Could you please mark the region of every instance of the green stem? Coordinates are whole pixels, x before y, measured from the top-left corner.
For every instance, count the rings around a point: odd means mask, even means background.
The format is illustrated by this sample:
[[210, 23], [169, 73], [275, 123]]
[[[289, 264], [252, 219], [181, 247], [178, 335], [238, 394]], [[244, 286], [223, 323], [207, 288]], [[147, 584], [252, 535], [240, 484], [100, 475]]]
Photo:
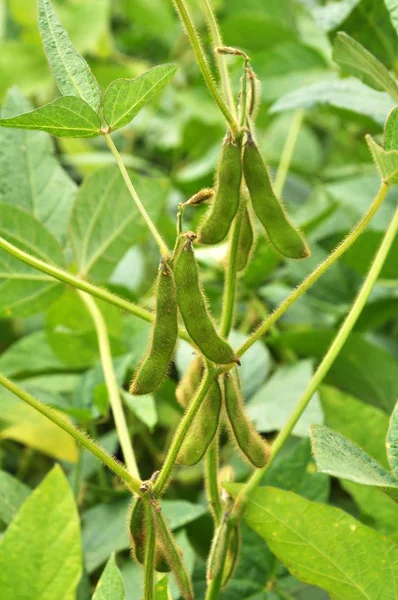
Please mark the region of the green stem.
[[260, 326], [240, 348], [237, 352], [237, 356], [240, 357], [257, 341], [261, 338], [280, 317], [287, 311], [289, 307], [319, 279], [328, 268], [336, 262], [353, 244], [367, 226], [382, 203], [386, 195], [389, 188], [389, 184], [383, 182], [379, 191], [368, 210], [362, 218], [350, 233], [320, 265], [294, 290], [281, 304]]
[[145, 548], [144, 571], [144, 596], [143, 600], [154, 600], [154, 583], [156, 536], [151, 507], [149, 501], [145, 501]]
[[209, 505], [214, 517], [214, 520], [217, 527], [221, 521], [223, 512], [218, 481], [219, 450], [218, 445], [219, 441], [218, 440], [219, 433], [217, 432], [215, 438], [210, 445], [206, 453], [205, 462], [205, 467], [206, 487]]
[[259, 485], [265, 473], [291, 434], [298, 421], [307, 407], [311, 399], [331, 367], [345, 343], [362, 311], [382, 269], [398, 231], [398, 208], [397, 208], [365, 280], [347, 316], [330, 347], [313, 376], [307, 388], [303, 394], [288, 421], [280, 432], [272, 446], [272, 454], [269, 463], [262, 469], [257, 470], [251, 477], [238, 496], [233, 510], [234, 516], [238, 517], [242, 515], [251, 492]]
[[174, 436], [166, 458], [152, 490], [157, 498], [161, 494], [169, 479], [176, 462], [178, 454], [192, 422], [214, 379], [216, 373], [208, 363], [206, 376], [202, 381], [197, 393], [181, 421]]
[[[146, 321], [152, 323], [155, 317], [152, 313], [134, 304], [119, 297], [104, 289], [73, 275], [66, 271], [43, 261], [21, 250], [0, 236], [0, 248], [16, 258], [38, 270], [64, 283], [72, 286], [117, 307]], [[179, 337], [191, 343], [190, 336], [183, 330], [179, 330]]]
[[247, 92], [248, 72], [249, 62], [247, 58], [244, 62], [244, 72], [242, 78], [241, 94], [240, 101], [240, 127], [242, 128], [245, 126], [247, 117]]
[[[235, 119], [236, 119], [236, 110], [232, 88], [226, 58], [224, 55], [218, 54], [216, 55], [224, 96], [228, 107]], [[201, 0], [202, 9], [205, 15], [210, 33], [215, 47], [219, 47], [223, 46], [223, 41], [217, 21], [209, 0]]]
[[127, 470], [95, 442], [69, 422], [66, 417], [39, 401], [0, 373], [0, 384], [61, 428], [73, 437], [79, 443], [83, 446], [95, 456], [120, 478], [137, 496], [143, 495], [140, 490], [141, 482], [130, 474]]
[[217, 574], [208, 584], [205, 600], [219, 600], [219, 596], [221, 591], [223, 580], [225, 562], [226, 562], [227, 555], [232, 528], [228, 527], [226, 535], [227, 537], [226, 542], [224, 548], [224, 552], [222, 557], [220, 557], [220, 563], [222, 566]]
[[79, 291], [78, 293], [85, 304], [95, 326], [103, 371], [111, 408], [119, 440], [128, 471], [135, 477], [139, 479], [139, 473], [126, 421], [112, 360], [112, 356], [110, 346], [107, 326], [102, 314], [94, 300], [89, 295]]
[[225, 118], [235, 138], [239, 136], [239, 126], [219, 92], [214, 81], [202, 47], [201, 41], [193, 23], [193, 21], [184, 0], [173, 0], [177, 11], [181, 19], [186, 31], [193, 49], [197, 62], [209, 91]]
[[146, 210], [139, 197], [133, 185], [122, 159], [109, 133], [104, 133], [105, 140], [115, 159], [129, 192], [155, 240], [159, 247], [160, 252], [162, 256], [167, 256], [170, 252], [168, 248]]
[[289, 130], [288, 136], [285, 143], [274, 184], [274, 190], [276, 195], [279, 196], [282, 194], [295, 148], [300, 130], [301, 128], [304, 114], [304, 110], [301, 108], [295, 111]]

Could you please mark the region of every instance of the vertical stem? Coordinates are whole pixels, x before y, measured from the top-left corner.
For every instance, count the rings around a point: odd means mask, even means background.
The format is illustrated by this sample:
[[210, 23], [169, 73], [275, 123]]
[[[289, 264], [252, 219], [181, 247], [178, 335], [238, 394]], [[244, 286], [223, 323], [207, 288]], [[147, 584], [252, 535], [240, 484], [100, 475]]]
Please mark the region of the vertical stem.
[[280, 432], [272, 446], [272, 454], [271, 459], [265, 467], [256, 471], [249, 480], [240, 493], [235, 503], [233, 512], [237, 517], [242, 515], [251, 492], [258, 486], [271, 463], [283, 447], [314, 394], [328, 372], [346, 341], [363, 309], [372, 290], [379, 276], [398, 231], [398, 208], [397, 208], [363, 284], [347, 316], [330, 347], [313, 376], [308, 386], [286, 424]]
[[154, 600], [154, 583], [156, 536], [151, 507], [149, 501], [145, 501], [145, 547], [144, 570], [144, 596], [143, 600]]
[[169, 254], [168, 248], [151, 219], [141, 201], [133, 185], [120, 155], [109, 133], [104, 133], [105, 140], [113, 155], [128, 189], [137, 207], [159, 247], [160, 252], [163, 257]]
[[247, 93], [248, 73], [249, 63], [248, 59], [245, 59], [244, 64], [244, 70], [242, 78], [241, 94], [240, 101], [240, 125], [242, 129], [245, 126], [247, 117]]
[[[226, 55], [217, 54], [216, 56], [224, 95], [228, 107], [236, 120], [236, 110], [232, 88], [227, 64]], [[223, 46], [223, 41], [217, 21], [209, 0], [201, 0], [201, 5], [207, 21], [209, 30], [215, 47]]]
[[289, 130], [288, 136], [285, 143], [274, 184], [274, 190], [276, 195], [279, 196], [282, 194], [288, 173], [290, 165], [302, 123], [304, 114], [304, 110], [301, 108], [295, 111]]
[[220, 562], [222, 566], [217, 574], [208, 584], [205, 600], [219, 600], [219, 596], [221, 591], [223, 579], [225, 562], [226, 561], [229, 544], [232, 528], [228, 527], [226, 536], [227, 536], [226, 542], [224, 546], [224, 554], [221, 558]]
[[205, 467], [206, 487], [209, 505], [213, 513], [214, 519], [216, 526], [221, 522], [222, 514], [223, 513], [219, 487], [218, 480], [218, 466], [219, 462], [218, 441], [219, 433], [217, 432], [214, 439], [207, 450], [205, 460]]
[[202, 47], [201, 41], [193, 23], [191, 16], [186, 5], [185, 0], [173, 0], [177, 11], [182, 21], [185, 28], [191, 44], [198, 64], [209, 91], [225, 118], [233, 134], [234, 138], [238, 136], [239, 132], [239, 128], [237, 123], [219, 92], [214, 81]]
[[102, 366], [110, 403], [120, 443], [125, 461], [129, 472], [135, 477], [139, 478], [138, 470], [124, 413], [118, 385], [114, 371], [110, 346], [107, 328], [104, 318], [96, 303], [91, 296], [79, 291], [78, 293], [85, 304], [90, 314], [95, 326], [97, 335]]

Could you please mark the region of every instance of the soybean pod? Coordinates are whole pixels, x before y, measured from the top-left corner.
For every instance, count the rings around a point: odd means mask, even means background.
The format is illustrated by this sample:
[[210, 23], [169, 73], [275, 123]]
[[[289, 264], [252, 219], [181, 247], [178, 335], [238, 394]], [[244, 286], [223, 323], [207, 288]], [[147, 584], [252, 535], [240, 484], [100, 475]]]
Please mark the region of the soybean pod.
[[[141, 498], [136, 498], [133, 502], [129, 523], [129, 528], [131, 547], [131, 554], [138, 564], [144, 565], [145, 557], [146, 533], [146, 522], [145, 507]], [[167, 572], [171, 570], [158, 543], [156, 543], [155, 552], [155, 567], [157, 572]]]
[[225, 407], [232, 436], [243, 456], [253, 465], [258, 468], [264, 467], [267, 463], [270, 457], [270, 448], [268, 444], [256, 431], [253, 424], [248, 418], [244, 409], [242, 396], [240, 388], [234, 376], [228, 373], [224, 378], [225, 386], [224, 390], [225, 396]]
[[215, 531], [209, 555], [207, 566], [207, 580], [208, 582], [215, 578], [223, 567], [223, 561], [227, 550], [228, 538], [228, 530], [227, 515], [224, 514], [220, 524]]
[[183, 408], [187, 408], [200, 384], [204, 370], [203, 360], [200, 356], [196, 356], [191, 362], [180, 381], [176, 389], [176, 399]]
[[245, 204], [243, 211], [237, 251], [237, 271], [240, 272], [246, 268], [249, 262], [254, 245], [254, 231], [252, 219], [248, 205], [248, 196], [247, 192], [242, 192], [242, 200]]
[[251, 134], [249, 134], [245, 146], [243, 158], [243, 169], [246, 183], [249, 190], [254, 210], [258, 218], [264, 227], [270, 241], [277, 251], [285, 257], [298, 259], [307, 257], [311, 254], [304, 238], [291, 222], [281, 202], [274, 193], [268, 169]]
[[219, 382], [216, 380], [211, 386], [205, 397], [194, 418], [182, 445], [177, 459], [180, 464], [187, 466], [192, 466], [198, 463], [202, 458], [217, 432], [222, 404], [222, 395]]
[[240, 194], [240, 187], [242, 175], [241, 152], [241, 146], [235, 144], [229, 131], [224, 141], [218, 167], [216, 186], [216, 194], [213, 200], [211, 208], [206, 214], [204, 220], [199, 227], [198, 234], [198, 242], [205, 244], [217, 244], [224, 240], [228, 233], [233, 220], [238, 210]]
[[198, 267], [195, 258], [191, 239], [188, 235], [180, 250], [175, 262], [174, 272], [177, 291], [177, 302], [186, 328], [193, 341], [207, 358], [215, 363], [226, 364], [237, 362], [234, 352], [228, 342], [219, 336], [206, 306], [206, 300], [199, 279]]
[[142, 395], [150, 393], [159, 388], [166, 375], [177, 339], [178, 331], [177, 310], [176, 289], [172, 271], [166, 260], [162, 259], [158, 272], [156, 294], [156, 315], [149, 352], [139, 368], [130, 386], [130, 392], [135, 395]]

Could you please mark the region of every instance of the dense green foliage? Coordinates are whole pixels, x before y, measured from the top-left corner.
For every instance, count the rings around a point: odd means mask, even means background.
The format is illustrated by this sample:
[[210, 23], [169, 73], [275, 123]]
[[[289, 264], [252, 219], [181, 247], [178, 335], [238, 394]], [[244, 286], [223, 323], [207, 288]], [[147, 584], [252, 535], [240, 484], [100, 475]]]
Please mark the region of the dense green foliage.
[[[6, 600], [142, 600], [160, 600], [184, 598], [200, 600], [398, 600], [398, 244], [397, 231], [398, 135], [398, 0], [213, 0], [226, 48], [218, 55], [206, 26], [206, 0], [23, 0], [0, 0], [0, 384], [0, 494], [0, 598]], [[228, 65], [238, 112], [224, 103], [221, 85], [209, 94], [173, 3], [180, 12], [188, 5], [210, 62], [198, 65], [215, 73]], [[229, 111], [233, 175], [225, 165], [215, 174]], [[256, 166], [243, 168], [249, 190], [241, 189], [240, 157], [255, 149]], [[207, 213], [212, 218], [209, 245], [200, 245]], [[256, 149], [246, 131], [252, 124], [255, 116]], [[282, 302], [279, 318], [266, 319]], [[127, 467], [113, 461], [92, 439]], [[132, 493], [141, 496], [132, 509]], [[347, 237], [366, 212], [365, 220]], [[223, 181], [234, 190], [220, 190]]]

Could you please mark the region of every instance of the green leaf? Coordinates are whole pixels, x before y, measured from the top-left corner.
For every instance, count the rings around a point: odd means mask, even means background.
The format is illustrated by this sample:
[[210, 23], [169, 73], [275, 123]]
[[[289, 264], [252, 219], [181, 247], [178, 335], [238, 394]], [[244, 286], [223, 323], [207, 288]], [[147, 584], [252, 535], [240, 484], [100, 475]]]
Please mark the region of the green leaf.
[[52, 470], [26, 500], [2, 538], [0, 544], [0, 586], [2, 600], [13, 600], [20, 598], [26, 600], [72, 600], [82, 572], [81, 547], [78, 513], [74, 498], [67, 481], [60, 467], [56, 466]]
[[383, 124], [388, 114], [395, 105], [395, 103], [387, 93], [375, 91], [356, 79], [350, 78], [341, 80], [328, 80], [319, 82], [296, 90], [283, 96], [272, 105], [271, 110], [272, 113], [299, 108], [312, 108], [318, 105], [330, 105], [338, 108], [347, 110], [367, 116], [371, 118], [378, 123]]
[[50, 0], [39, 0], [38, 7], [39, 16], [38, 21], [40, 33], [47, 58], [60, 91], [65, 96], [75, 96], [83, 100], [97, 113], [100, 103], [100, 92], [98, 84], [87, 63], [74, 47], [67, 32], [57, 17]]
[[168, 590], [168, 585], [169, 577], [170, 576], [166, 575], [156, 583], [154, 590], [154, 600], [170, 600], [170, 596]]
[[398, 487], [398, 481], [378, 463], [362, 450], [347, 438], [327, 427], [314, 425], [311, 429], [311, 443], [319, 472], [325, 473], [361, 484], [382, 487]]
[[128, 124], [136, 115], [152, 98], [156, 94], [162, 90], [168, 83], [174, 75], [178, 67], [172, 64], [158, 65], [134, 79], [119, 79], [110, 84], [105, 93], [103, 101], [103, 112], [105, 121], [112, 130], [118, 129]]
[[[368, 600], [378, 598], [387, 598], [394, 600], [398, 599], [398, 546], [339, 509], [309, 501], [293, 493], [271, 488], [259, 488], [251, 496], [245, 516], [247, 524], [266, 540], [271, 550], [289, 569], [291, 573], [306, 583], [316, 585], [327, 591], [333, 600]], [[228, 489], [236, 496], [241, 486], [228, 484]]]
[[[255, 425], [258, 431], [269, 432], [281, 429], [307, 387], [311, 379], [313, 370], [311, 361], [306, 360], [290, 365], [285, 365], [278, 368], [271, 377], [256, 393], [246, 406], [248, 415]], [[314, 423], [323, 423], [323, 416], [318, 394], [316, 393], [294, 429], [293, 433], [298, 436], [306, 438], [309, 434], [309, 426]]]
[[[49, 305], [58, 297], [62, 290], [61, 284], [50, 277], [36, 270], [0, 249], [0, 316], [26, 316], [37, 313]], [[0, 235], [7, 240], [22, 250], [52, 265], [65, 266], [63, 253], [58, 243], [53, 237], [42, 225], [26, 212], [18, 208], [0, 204]]]
[[321, 28], [323, 30], [327, 32], [332, 30], [339, 26], [349, 15], [352, 11], [362, 0], [341, 0], [337, 1], [335, 0], [324, 6], [314, 6], [311, 11], [317, 23]]
[[18, 510], [30, 493], [32, 491], [26, 485], [5, 471], [0, 470], [0, 521], [7, 525], [11, 522]]
[[349, 493], [360, 511], [360, 517], [361, 521], [386, 535], [388, 535], [398, 543], [398, 503], [391, 497], [386, 494], [384, 490], [378, 488], [366, 486], [343, 480], [341, 483], [342, 487]]
[[144, 400], [140, 397], [134, 396], [125, 390], [121, 389], [121, 394], [124, 402], [128, 409], [143, 423], [152, 431], [158, 421], [155, 399], [152, 395], [147, 395]]
[[390, 14], [391, 21], [398, 35], [398, 1], [396, 0], [384, 0], [386, 7]]
[[4, 352], [0, 356], [0, 372], [6, 376], [11, 378], [25, 374], [49, 373], [62, 370], [65, 366], [56, 356], [52, 350], [48, 342], [47, 336], [45, 331], [38, 331], [24, 336], [16, 341]]
[[[0, 171], [2, 175], [0, 181], [0, 202], [22, 208], [31, 214], [50, 230], [49, 231], [63, 242], [66, 236], [66, 223], [76, 189], [76, 184], [60, 166], [56, 157], [53, 141], [47, 133], [43, 132], [23, 131], [2, 128], [0, 132]], [[18, 88], [14, 88], [9, 91], [2, 108], [1, 116], [5, 118], [14, 116], [34, 109]]]
[[92, 600], [125, 600], [126, 596], [122, 576], [117, 566], [114, 553], [112, 554], [108, 561], [104, 570], [96, 587]]
[[398, 183], [398, 150], [391, 150], [387, 151], [377, 144], [370, 135], [366, 135], [366, 139], [371, 153], [382, 180], [387, 183], [394, 184]]
[[398, 479], [398, 401], [391, 416], [389, 428], [386, 440], [387, 456], [393, 473]]
[[98, 116], [89, 105], [79, 98], [72, 96], [65, 96], [57, 99], [53, 102], [30, 112], [6, 119], [0, 119], [0, 126], [5, 127], [32, 130], [45, 131], [57, 137], [84, 138], [90, 138], [98, 136], [101, 130], [101, 124]]
[[398, 150], [398, 107], [395, 107], [389, 114], [385, 125], [384, 136], [384, 150], [389, 151], [394, 150]]
[[[112, 166], [95, 172], [87, 177], [77, 196], [71, 213], [69, 231], [71, 243], [81, 275], [89, 275], [93, 279], [105, 281], [110, 277], [116, 266], [130, 247], [139, 242], [143, 236], [147, 234], [147, 229], [118, 169]], [[166, 179], [144, 177], [133, 174], [133, 182], [150, 216], [156, 222], [162, 212], [169, 185]]]
[[344, 32], [339, 32], [335, 38], [333, 58], [339, 64], [349, 73], [363, 80], [368, 85], [378, 90], [387, 92], [391, 97], [397, 101], [398, 97], [398, 85], [384, 65], [359, 43]]

